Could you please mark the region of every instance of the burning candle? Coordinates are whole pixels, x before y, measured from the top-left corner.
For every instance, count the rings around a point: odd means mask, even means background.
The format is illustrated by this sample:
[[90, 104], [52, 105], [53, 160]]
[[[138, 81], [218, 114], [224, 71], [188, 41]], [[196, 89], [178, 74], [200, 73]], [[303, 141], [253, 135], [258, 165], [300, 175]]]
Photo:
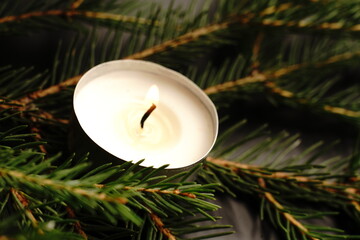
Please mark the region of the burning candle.
[[93, 142], [108, 153], [120, 160], [132, 161], [144, 160], [140, 166], [148, 167], [159, 167], [168, 163], [170, 169], [187, 167], [196, 163], [205, 157], [212, 147], [217, 136], [218, 126], [218, 119], [215, 107], [211, 101], [200, 88], [187, 78], [179, 73], [154, 63], [136, 60], [118, 60], [101, 64], [89, 70], [81, 79], [76, 87], [74, 95], [74, 111], [77, 119], [82, 129]]

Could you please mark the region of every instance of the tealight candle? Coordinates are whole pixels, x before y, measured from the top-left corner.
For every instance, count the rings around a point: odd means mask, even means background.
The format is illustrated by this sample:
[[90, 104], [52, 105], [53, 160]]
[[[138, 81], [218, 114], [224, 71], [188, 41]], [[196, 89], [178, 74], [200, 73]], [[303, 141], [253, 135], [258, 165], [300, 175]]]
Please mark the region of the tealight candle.
[[218, 126], [218, 119], [215, 106], [199, 87], [187, 78], [179, 73], [154, 63], [137, 60], [118, 60], [101, 64], [89, 70], [80, 80], [76, 87], [73, 100], [75, 115], [83, 131], [96, 145], [120, 161], [138, 161], [144, 159], [140, 166], [149, 167], [159, 167], [168, 163], [168, 169], [182, 168], [193, 165], [203, 159], [211, 149], [217, 136]]

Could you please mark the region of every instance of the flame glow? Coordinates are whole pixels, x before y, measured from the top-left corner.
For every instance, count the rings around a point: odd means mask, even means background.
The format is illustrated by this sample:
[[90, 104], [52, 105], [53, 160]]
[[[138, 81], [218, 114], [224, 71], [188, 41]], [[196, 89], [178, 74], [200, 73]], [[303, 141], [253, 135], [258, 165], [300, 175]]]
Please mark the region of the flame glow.
[[150, 105], [154, 104], [156, 105], [159, 101], [159, 90], [157, 86], [156, 85], [152, 85], [149, 89], [146, 95], [145, 99], [146, 103]]

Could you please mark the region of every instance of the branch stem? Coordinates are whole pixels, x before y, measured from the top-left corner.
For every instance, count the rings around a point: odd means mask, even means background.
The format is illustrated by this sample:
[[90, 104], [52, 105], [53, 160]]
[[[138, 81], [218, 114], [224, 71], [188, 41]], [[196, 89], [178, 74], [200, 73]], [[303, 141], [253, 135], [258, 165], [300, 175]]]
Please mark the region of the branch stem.
[[169, 240], [176, 240], [176, 238], [171, 232], [169, 229], [164, 227], [165, 226], [160, 217], [158, 217], [155, 213], [151, 212], [150, 215], [151, 220], [153, 221], [155, 225], [161, 233], [165, 235]]
[[141, 192], [156, 193], [165, 194], [169, 194], [180, 195], [195, 199], [196, 197], [196, 195], [192, 193], [181, 192], [179, 189], [171, 190], [152, 189], [146, 188], [139, 188], [127, 186], [125, 186], [124, 189], [129, 190], [133, 190]]
[[[0, 19], [0, 24], [5, 23], [24, 20], [35, 17], [52, 16], [67, 16], [65, 17], [82, 16], [87, 18], [102, 19], [125, 22], [137, 22], [143, 24], [151, 24], [152, 20], [130, 16], [116, 14], [104, 12], [84, 11], [80, 11], [74, 10], [83, 2], [81, 0], [75, 1], [72, 5], [72, 10], [58, 10], [38, 11], [26, 13], [19, 15], [7, 16]], [[155, 25], [161, 24], [157, 21], [155, 21]]]
[[121, 197], [116, 197], [110, 196], [104, 193], [99, 193], [89, 190], [83, 188], [70, 186], [71, 185], [62, 184], [56, 181], [49, 179], [42, 178], [41, 176], [37, 176], [27, 175], [19, 171], [9, 170], [5, 168], [0, 168], [0, 176], [7, 176], [18, 179], [19, 181], [30, 182], [37, 184], [40, 186], [48, 186], [58, 190], [63, 190], [85, 197], [99, 200], [108, 202], [112, 202], [120, 204], [125, 204], [129, 201], [125, 198]]
[[33, 214], [29, 208], [28, 210], [29, 203], [28, 199], [25, 196], [25, 195], [18, 191], [14, 188], [10, 188], [10, 191], [15, 198], [16, 198], [19, 203], [21, 207], [25, 212], [25, 214], [27, 217], [31, 222], [33, 227], [38, 229], [38, 233], [40, 234], [44, 234], [44, 233], [40, 228], [39, 230], [39, 226], [38, 222]]
[[[320, 240], [318, 239], [313, 237], [309, 234], [309, 230], [291, 214], [287, 212], [284, 212], [284, 208], [281, 203], [277, 201], [273, 195], [269, 192], [264, 192], [264, 197], [282, 214], [284, 218], [297, 228], [304, 234], [308, 236], [311, 240]], [[259, 178], [258, 180], [259, 186], [263, 188], [264, 189], [266, 189], [266, 184], [264, 179], [263, 178]]]
[[[88, 237], [84, 231], [81, 226], [80, 221], [77, 220], [74, 224], [75, 229], [77, 232], [78, 233], [86, 240], [88, 239]], [[76, 216], [74, 210], [68, 206], [66, 207], [66, 211], [70, 218], [75, 219], [76, 219]]]
[[[335, 193], [346, 196], [349, 202], [354, 208], [356, 211], [360, 212], [360, 203], [359, 198], [355, 199], [354, 195], [360, 195], [360, 189], [344, 184], [337, 183], [325, 181], [314, 179], [304, 176], [295, 176], [288, 172], [282, 172], [260, 173], [264, 171], [261, 167], [257, 166], [240, 163], [222, 159], [217, 158], [207, 157], [206, 161], [228, 168], [237, 174], [248, 172], [251, 172], [252, 175], [262, 179], [286, 179], [290, 180], [295, 181], [299, 184], [308, 183], [314, 183], [310, 186], [318, 186], [322, 191], [324, 190], [328, 192]], [[359, 181], [356, 178], [355, 181]]]

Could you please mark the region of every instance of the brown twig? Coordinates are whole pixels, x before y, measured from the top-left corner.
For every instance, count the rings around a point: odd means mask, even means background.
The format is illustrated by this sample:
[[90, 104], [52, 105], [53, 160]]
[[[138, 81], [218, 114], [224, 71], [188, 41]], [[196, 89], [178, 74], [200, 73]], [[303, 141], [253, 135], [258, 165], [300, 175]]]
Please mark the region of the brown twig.
[[78, 75], [68, 79], [67, 80], [56, 85], [51, 86], [51, 87], [33, 92], [24, 97], [17, 100], [17, 103], [21, 103], [19, 104], [24, 105], [28, 104], [34, 100], [40, 98], [59, 92], [67, 87], [75, 85], [80, 79], [82, 75]]
[[[89, 18], [101, 19], [117, 21], [128, 22], [135, 22], [143, 24], [150, 24], [154, 21], [147, 19], [134, 17], [104, 12], [82, 11], [78, 11], [74, 9], [69, 10], [57, 10], [39, 11], [26, 13], [19, 15], [7, 16], [0, 19], [0, 24], [5, 23], [23, 20], [35, 17], [52, 16], [67, 16], [65, 17], [81, 16]], [[159, 22], [155, 21], [154, 25], [159, 25]], [[78, 1], [77, 0], [78, 4], [82, 1]]]
[[360, 31], [360, 24], [357, 24], [347, 28], [343, 22], [326, 22], [319, 24], [313, 24], [303, 21], [288, 21], [276, 19], [264, 19], [259, 22], [259, 24], [266, 26], [281, 27], [285, 27], [306, 28], [311, 28], [321, 30], [340, 30], [344, 31], [355, 32]]
[[330, 105], [327, 105], [323, 106], [323, 108], [324, 110], [332, 113], [341, 115], [351, 117], [359, 118], [360, 116], [360, 111], [354, 111], [343, 108], [331, 106]]
[[[77, 220], [74, 224], [75, 229], [77, 233], [79, 233], [83, 238], [87, 240], [88, 238], [86, 234], [83, 230], [81, 226], [80, 221]], [[70, 218], [75, 219], [76, 219], [76, 217], [75, 213], [72, 208], [71, 209], [68, 205], [66, 208], [66, 211]]]
[[151, 211], [150, 216], [151, 220], [153, 221], [158, 230], [170, 240], [176, 240], [176, 238], [167, 227], [166, 229], [165, 226], [161, 219], [154, 213], [152, 212]]
[[83, 0], [76, 0], [72, 3], [70, 8], [73, 10], [74, 10], [80, 7], [80, 5], [85, 1]]
[[10, 188], [10, 191], [12, 194], [20, 204], [20, 207], [25, 211], [25, 215], [28, 217], [31, 222], [33, 227], [38, 229], [38, 233], [40, 234], [44, 234], [44, 232], [40, 229], [38, 228], [39, 226], [38, 222], [34, 216], [30, 209], [28, 209], [29, 203], [28, 199], [20, 192], [13, 188]]
[[43, 119], [52, 121], [63, 124], [68, 124], [69, 122], [69, 120], [67, 119], [63, 119], [54, 117], [53, 115], [48, 112], [47, 112], [43, 110], [37, 110], [37, 112], [31, 116], [38, 119]]
[[[204, 91], [207, 95], [215, 94], [226, 91], [230, 91], [238, 87], [251, 83], [258, 83], [263, 82], [267, 88], [271, 89], [271, 91], [283, 97], [290, 98], [294, 97], [294, 93], [287, 90], [282, 89], [275, 84], [272, 80], [283, 76], [288, 74], [292, 72], [311, 65], [310, 63], [303, 63], [301, 64], [297, 64], [282, 68], [275, 71], [271, 71], [263, 73], [260, 73], [256, 70], [252, 72], [252, 75], [232, 81], [227, 82], [220, 84], [208, 87]], [[349, 117], [360, 117], [360, 111], [354, 111], [339, 107], [336, 107], [328, 105], [324, 105], [322, 110], [335, 114], [337, 114]], [[324, 61], [315, 64], [314, 66], [318, 68], [323, 66], [341, 61], [347, 60], [353, 57], [360, 55], [360, 52], [356, 52], [354, 53], [346, 53], [331, 57]], [[253, 51], [255, 56], [257, 56], [257, 52], [259, 47], [256, 43], [254, 46]], [[299, 99], [299, 103], [305, 103], [309, 101], [305, 99]], [[258, 37], [258, 42], [261, 37]], [[255, 64], [254, 67], [258, 67]]]
[[[124, 59], [139, 59], [148, 57], [151, 55], [159, 53], [166, 50], [175, 48], [195, 40], [204, 35], [227, 28], [229, 25], [237, 23], [247, 23], [253, 16], [249, 14], [245, 17], [237, 18], [226, 22], [210, 25], [185, 34], [178, 37], [129, 56]], [[208, 95], [226, 91], [230, 91], [236, 87], [251, 83], [264, 82], [274, 78], [278, 78], [297, 70], [310, 65], [309, 63], [305, 63], [301, 64], [297, 64], [274, 71], [263, 73], [258, 73], [254, 75], [242, 78], [234, 81], [228, 82], [210, 87], [204, 90]], [[78, 75], [68, 79], [61, 83], [42, 90], [31, 93], [21, 99], [12, 101], [11, 103], [19, 105], [18, 109], [24, 109], [30, 103], [36, 99], [59, 92], [66, 87], [76, 85], [82, 75]], [[332, 57], [322, 62], [315, 64], [316, 68], [339, 61], [349, 59], [360, 54], [360, 52], [356, 52], [354, 53], [347, 53], [335, 56]], [[325, 110], [340, 114], [342, 113], [353, 114], [344, 110], [329, 106], [324, 106]], [[39, 14], [26, 14], [20, 17], [20, 19], [38, 15]], [[265, 9], [264, 14], [269, 14], [274, 10]], [[279, 9], [286, 10], [289, 6], [285, 5]], [[59, 13], [50, 11], [48, 14], [59, 14]], [[9, 105], [5, 105], [1, 108], [9, 108]], [[44, 118], [49, 118], [53, 119], [49, 114]], [[8, 20], [0, 19], [0, 23]], [[59, 120], [59, 122], [68, 123], [65, 121]], [[253, 50], [257, 51], [257, 47]]]
[[6, 237], [8, 236], [2, 236], [4, 235], [0, 236], [0, 240], [15, 240], [17, 239]]
[[[195, 40], [204, 35], [208, 34], [212, 32], [221, 30], [225, 28], [239, 20], [233, 20], [222, 23], [214, 24], [206, 27], [200, 28], [196, 30], [180, 36], [176, 38], [157, 45], [144, 50], [126, 57], [123, 59], [141, 59], [160, 52], [177, 47]], [[82, 74], [75, 76], [70, 78], [56, 85], [51, 86], [51, 87], [33, 92], [24, 97], [17, 100], [10, 101], [11, 103], [16, 104], [23, 107], [35, 100], [49, 95], [54, 94], [59, 92], [66, 87], [76, 85], [82, 76]], [[247, 20], [243, 19], [244, 23]], [[1, 18], [0, 21], [1, 24]]]
[[156, 189], [140, 188], [125, 186], [124, 189], [129, 190], [133, 190], [143, 192], [153, 193], [166, 194], [171, 194], [185, 196], [191, 198], [196, 198], [196, 195], [192, 193], [182, 192], [178, 189], [172, 190], [166, 190]]
[[[35, 134], [34, 138], [36, 139], [34, 140], [41, 141], [42, 139], [40, 132], [40, 129], [37, 127], [35, 125], [37, 121], [38, 120], [34, 117], [29, 118], [31, 119], [32, 123], [31, 132]], [[44, 145], [42, 144], [38, 146], [40, 147], [39, 148], [41, 152], [46, 154], [47, 152], [47, 151]]]
[[[324, 105], [322, 110], [335, 114], [343, 115], [344, 116], [357, 118], [360, 117], [360, 111], [354, 111], [339, 107], [336, 107], [328, 105]], [[269, 88], [273, 92], [283, 97], [288, 98], [292, 98], [296, 95], [294, 93], [287, 90], [285, 90], [277, 86], [274, 82], [268, 81], [265, 84], [265, 86]], [[306, 99], [298, 99], [298, 102], [301, 103], [305, 103], [310, 102]]]
[[[285, 90], [277, 86], [274, 82], [270, 81], [267, 81], [265, 84], [266, 87], [270, 89], [271, 89], [272, 92], [277, 94], [283, 97], [288, 98], [292, 98], [294, 95], [295, 94], [287, 90]], [[304, 100], [301, 101], [304, 102]]]
[[262, 11], [261, 11], [259, 15], [262, 16], [270, 15], [276, 13], [278, 13], [287, 10], [291, 8], [292, 10], [295, 6], [291, 3], [284, 3], [277, 6], [271, 6], [267, 8]]
[[263, 42], [264, 36], [265, 36], [263, 32], [259, 32], [254, 42], [252, 52], [252, 59], [251, 57], [252, 63], [251, 67], [252, 71], [251, 72], [253, 76], [257, 74], [259, 74], [260, 61], [259, 56], [260, 51], [262, 42]]
[[[266, 191], [263, 193], [265, 198], [266, 199], [282, 214], [284, 218], [288, 221], [294, 226], [299, 229], [302, 233], [303, 234], [304, 234], [311, 238], [309, 239], [316, 240], [320, 240], [318, 239], [313, 237], [309, 234], [309, 230], [300, 222], [292, 215], [289, 213], [284, 211], [284, 207], [278, 202], [270, 192], [266, 192]], [[266, 189], [266, 184], [264, 179], [263, 178], [259, 178], [258, 180], [259, 186], [263, 188], [264, 189]]]
[[105, 193], [99, 193], [89, 190], [84, 189], [82, 188], [64, 185], [50, 179], [45, 179], [38, 177], [27, 175], [21, 172], [7, 169], [3, 168], [0, 168], [0, 176], [8, 176], [16, 178], [21, 179], [24, 181], [31, 182], [39, 185], [40, 186], [48, 186], [60, 190], [60, 189], [89, 198], [97, 199], [98, 200], [116, 203], [121, 204], [125, 204], [129, 201], [125, 198], [121, 197], [116, 197], [110, 196]]
[[[352, 188], [351, 185], [341, 184], [336, 184], [332, 182], [315, 179], [309, 177], [303, 176], [299, 176], [298, 173], [283, 172], [279, 171], [274, 172], [270, 172], [262, 167], [254, 165], [252, 165], [231, 161], [224, 159], [219, 158], [207, 157], [205, 161], [212, 163], [228, 168], [236, 173], [247, 171], [248, 172], [252, 172], [252, 175], [263, 178], [280, 179], [285, 179], [292, 180], [303, 183], [317, 183], [318, 185], [322, 185], [326, 188], [327, 187], [331, 187], [336, 188], [343, 187], [345, 191], [354, 191], [355, 188]], [[353, 189], [351, 190], [345, 190], [347, 189]], [[358, 188], [357, 192], [360, 191]]]
[[234, 81], [227, 82], [220, 84], [212, 86], [204, 90], [208, 95], [214, 94], [225, 91], [230, 91], [237, 87], [251, 83], [266, 82], [270, 81], [270, 80], [282, 77], [288, 74], [306, 67], [313, 66], [317, 68], [330, 64], [350, 59], [357, 56], [360, 56], [360, 51], [358, 52], [350, 52], [333, 56], [323, 61], [314, 64], [310, 63], [306, 63], [296, 64], [289, 66], [273, 71], [269, 71], [252, 76], [251, 75]]
[[235, 23], [236, 21], [232, 20], [234, 21], [225, 21], [227, 22], [213, 24], [202, 28], [197, 29], [193, 31], [180, 36], [174, 39], [169, 40], [152, 47], [149, 48], [137, 53], [131, 55], [127, 57], [124, 58], [127, 59], [143, 59], [152, 55], [171, 49], [173, 49], [180, 46], [196, 40], [205, 35], [221, 30], [225, 29], [230, 25]]
[[209, 95], [215, 94], [226, 91], [230, 91], [236, 88], [237, 87], [245, 85], [251, 83], [257, 83], [266, 81], [267, 79], [266, 75], [260, 73], [253, 76], [250, 76], [238, 79], [234, 81], [231, 81], [209, 87], [204, 90], [205, 93]]
[[264, 172], [264, 169], [258, 166], [245, 164], [226, 160], [217, 158], [207, 157], [206, 161], [225, 167], [237, 174], [248, 172], [251, 172], [252, 175], [263, 179], [285, 179], [298, 182], [299, 184], [305, 183], [309, 183], [316, 184], [316, 186], [321, 186], [322, 189], [329, 192], [336, 193], [347, 196], [349, 202], [356, 210], [360, 212], [360, 203], [358, 199], [354, 199], [353, 195], [360, 194], [360, 189], [354, 187], [350, 185], [337, 183], [315, 179], [310, 178], [305, 176], [300, 176], [287, 172], [267, 172], [269, 171]]
[[294, 176], [293, 174], [286, 172], [277, 172], [269, 173], [271, 172], [261, 173], [265, 171], [264, 170], [264, 169], [258, 166], [245, 164], [217, 158], [208, 157], [207, 156], [206, 161], [225, 167], [231, 169], [234, 173], [239, 173], [239, 171], [246, 170], [250, 171], [254, 175], [258, 177], [266, 178], [279, 179], [285, 179], [294, 180], [298, 182], [309, 182], [316, 183], [325, 184], [325, 182], [307, 177], [301, 176]]

